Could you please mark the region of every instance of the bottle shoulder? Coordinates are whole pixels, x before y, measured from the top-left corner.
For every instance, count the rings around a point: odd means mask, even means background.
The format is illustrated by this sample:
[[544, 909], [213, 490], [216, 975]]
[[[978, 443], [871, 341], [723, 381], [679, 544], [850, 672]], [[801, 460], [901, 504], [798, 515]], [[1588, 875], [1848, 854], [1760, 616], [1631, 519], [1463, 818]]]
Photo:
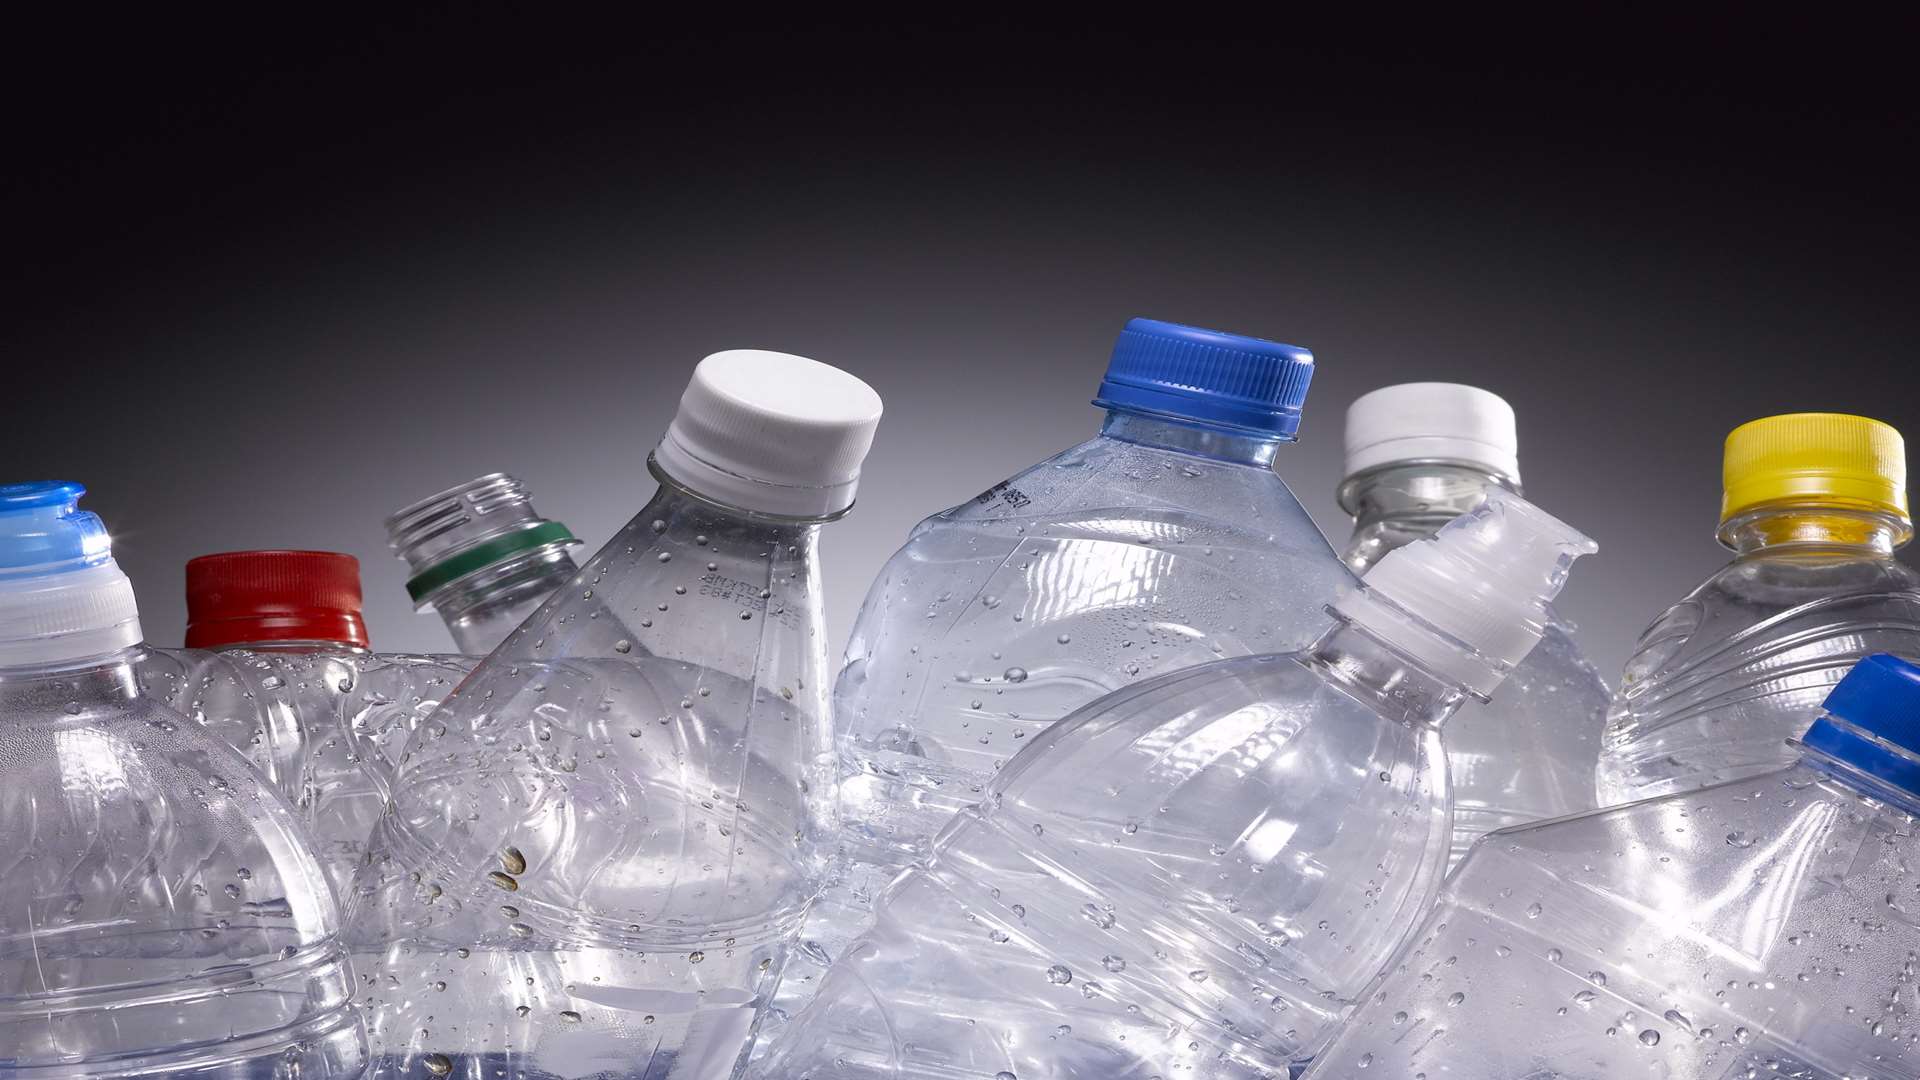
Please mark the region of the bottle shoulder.
[[1632, 693], [1643, 685], [1747, 666], [1776, 667], [1788, 655], [1805, 658], [1837, 649], [1857, 659], [1849, 641], [1902, 641], [1920, 645], [1920, 575], [1891, 557], [1830, 558], [1777, 555], [1734, 560], [1658, 617], [1641, 636], [1622, 676], [1622, 693]]
[[971, 499], [927, 518], [914, 533], [962, 524], [1033, 528], [1035, 523], [1116, 520], [1175, 521], [1184, 516], [1212, 520], [1253, 533], [1273, 532], [1306, 517], [1296, 498], [1272, 467], [1215, 460], [1179, 451], [1102, 436], [1083, 442], [993, 485]]

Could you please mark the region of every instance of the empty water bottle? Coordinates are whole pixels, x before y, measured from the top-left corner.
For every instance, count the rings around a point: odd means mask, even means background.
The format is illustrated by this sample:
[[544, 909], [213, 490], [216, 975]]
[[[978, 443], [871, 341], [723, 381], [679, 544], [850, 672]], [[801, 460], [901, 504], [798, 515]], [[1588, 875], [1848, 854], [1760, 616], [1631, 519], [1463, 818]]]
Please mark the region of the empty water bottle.
[[23, 1077], [352, 1078], [368, 1063], [365, 1036], [353, 1011], [335, 901], [293, 810], [230, 747], [141, 690], [135, 669], [146, 657], [132, 587], [111, 556], [109, 537], [98, 516], [76, 509], [84, 489], [70, 482], [0, 485], [0, 836], [0, 1075]]
[[362, 611], [358, 562], [351, 555], [314, 551], [244, 551], [198, 557], [186, 565], [188, 621], [185, 650], [148, 650], [135, 668], [144, 690], [200, 723], [242, 753], [292, 805], [308, 825], [331, 885], [342, 895], [364, 854], [365, 840], [387, 799], [392, 766], [414, 725], [470, 670], [473, 660], [462, 657], [371, 653]]
[[649, 466], [661, 485], [653, 500], [553, 598], [509, 636], [413, 734], [351, 900], [350, 925], [379, 1076], [496, 1080], [538, 1077], [724, 1078], [742, 1061], [805, 908], [819, 886], [834, 778], [826, 706], [826, 654], [815, 542], [821, 525], [847, 512], [882, 407], [875, 393], [852, 375], [798, 356], [735, 350], [702, 360]]
[[408, 564], [411, 576], [405, 585], [419, 612], [438, 612], [461, 654], [486, 655], [579, 570], [566, 548], [579, 542], [563, 523], [547, 520], [535, 512], [524, 484], [508, 474], [496, 472], [459, 484], [398, 510], [385, 521], [390, 548]]
[[942, 831], [928, 861], [888, 886], [874, 927], [836, 963], [759, 1074], [784, 1080], [896, 1080], [926, 1076], [1047, 1078], [1282, 1078], [1321, 1044], [1423, 914], [1444, 868], [1451, 828], [1441, 724], [1468, 695], [1486, 696], [1538, 640], [1569, 563], [1592, 544], [1519, 498], [1495, 489], [1478, 509], [1434, 536], [1384, 556], [1360, 587], [1335, 601], [1336, 619], [1307, 651], [1218, 661], [1114, 692], [1036, 737], [991, 784], [979, 806], [963, 811]]
[[1600, 802], [1606, 805], [1697, 788], [1782, 767], [1794, 759], [1786, 740], [1798, 734], [1829, 689], [1862, 657], [1878, 651], [1920, 659], [1920, 576], [1894, 558], [1913, 533], [1907, 506], [1904, 448], [1898, 431], [1871, 419], [1834, 414], [1796, 414], [1757, 420], [1735, 429], [1726, 439], [1720, 541], [1736, 552], [1734, 560], [1648, 627], [1627, 664], [1611, 710], [1598, 772]]
[[1920, 856], [1920, 668], [1880, 654], [1863, 661], [1834, 688], [1789, 768], [1713, 787], [1487, 835], [1447, 883], [1440, 903], [1374, 992], [1309, 1074], [1314, 1080], [1387, 1077], [1616, 1079], [1626, 1077], [1908, 1080], [1920, 1076], [1920, 1019], [1912, 1000], [1920, 953], [1915, 871]]
[[1117, 687], [1216, 658], [1298, 648], [1313, 638], [1336, 591], [1353, 580], [1273, 467], [1280, 448], [1294, 439], [1312, 371], [1312, 354], [1294, 346], [1137, 318], [1121, 333], [1095, 403], [1107, 412], [1099, 435], [922, 522], [876, 578], [857, 621], [835, 694], [847, 867], [806, 925], [807, 966], [790, 973], [779, 1003], [788, 1011], [803, 1003], [824, 963], [869, 922], [872, 894], [924, 850], [953, 812], [976, 801], [1010, 756], [1069, 712]]
[[[1386, 553], [1432, 534], [1453, 518], [1478, 506], [1491, 488], [1520, 492], [1515, 415], [1506, 400], [1476, 387], [1444, 383], [1413, 383], [1386, 387], [1361, 396], [1347, 410], [1346, 479], [1340, 490], [1340, 503], [1355, 519], [1355, 530], [1343, 558], [1356, 573], [1364, 573]], [[1457, 864], [1476, 838], [1493, 829], [1577, 812], [1594, 806], [1594, 771], [1609, 700], [1609, 689], [1573, 639], [1570, 627], [1551, 606], [1542, 640], [1511, 673], [1490, 702], [1467, 701], [1445, 727], [1454, 805], [1451, 865]]]

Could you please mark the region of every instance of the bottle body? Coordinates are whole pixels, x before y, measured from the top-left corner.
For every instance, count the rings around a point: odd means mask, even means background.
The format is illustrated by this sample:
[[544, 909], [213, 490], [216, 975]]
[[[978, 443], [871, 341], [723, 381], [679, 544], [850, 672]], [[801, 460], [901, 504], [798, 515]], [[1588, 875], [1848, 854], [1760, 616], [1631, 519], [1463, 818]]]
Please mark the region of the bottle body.
[[331, 887], [343, 899], [365, 852], [365, 843], [389, 798], [393, 770], [412, 730], [472, 668], [474, 657], [381, 654], [324, 646], [251, 650], [144, 650], [134, 663], [135, 674], [146, 692], [193, 720], [241, 753], [296, 811], [306, 825]]
[[819, 850], [833, 778], [824, 714], [824, 633], [815, 583], [817, 523], [756, 517], [708, 503], [663, 478], [662, 493], [535, 615], [521, 626], [413, 733], [351, 899], [350, 928], [379, 1075], [399, 1077], [728, 1076], [744, 1053], [823, 865]]
[[[976, 802], [1001, 766], [1057, 720], [1113, 689], [1216, 658], [1303, 648], [1326, 623], [1324, 607], [1351, 578], [1270, 464], [1280, 441], [1228, 436], [1117, 412], [1100, 435], [922, 523], [876, 579], [856, 624], [835, 692], [844, 867], [808, 922], [797, 978], [811, 978], [866, 925], [873, 898], [892, 876], [922, 853], [953, 812]], [[781, 1010], [794, 1012], [811, 988], [782, 986]]]
[[1687, 790], [1782, 768], [1798, 756], [1787, 740], [1796, 736], [1833, 685], [1861, 658], [1876, 652], [1920, 657], [1920, 576], [1894, 558], [1894, 524], [1880, 515], [1788, 508], [1733, 522], [1725, 534], [1738, 553], [1735, 560], [1649, 626], [1629, 660], [1610, 709], [1596, 783], [1603, 806]]
[[1319, 655], [1291, 654], [1220, 661], [1123, 689], [1043, 733], [992, 785], [983, 800], [947, 825], [926, 864], [901, 876], [888, 890], [875, 928], [829, 971], [818, 997], [792, 1024], [760, 1076], [901, 1078], [925, 1075], [1280, 1077], [1322, 1041], [1417, 918], [1439, 882], [1448, 834], [1445, 759], [1435, 721], [1458, 697], [1425, 715], [1383, 716], [1369, 701], [1386, 684], [1331, 675]]
[[1494, 834], [1449, 879], [1434, 912], [1308, 1075], [1315, 1080], [1385, 1076], [1535, 1077], [1605, 1080], [1626, 1076], [1708, 1077], [1907, 1078], [1920, 1076], [1919, 1024], [1895, 988], [1910, 984], [1920, 936], [1906, 910], [1912, 889], [1908, 868], [1919, 854], [1911, 809], [1864, 795], [1811, 755], [1785, 771]]
[[[1567, 623], [1556, 616], [1533, 651], [1517, 664], [1490, 701], [1468, 700], [1448, 723], [1446, 743], [1452, 772], [1453, 834], [1449, 867], [1456, 866], [1479, 837], [1496, 829], [1580, 812], [1595, 806], [1595, 769], [1611, 694], [1598, 670], [1586, 659]], [[1353, 477], [1342, 487], [1342, 502], [1356, 517], [1356, 529], [1341, 558], [1355, 573], [1363, 574], [1389, 552], [1431, 535], [1449, 521], [1481, 504], [1490, 488], [1512, 488], [1488, 469], [1457, 463], [1420, 462], [1396, 464]]]
[[139, 649], [64, 666], [0, 671], [0, 817], [8, 826], [0, 877], [0, 1071], [79, 1077], [358, 1077], [368, 1062], [364, 1032], [354, 1011], [335, 901], [295, 814], [234, 751], [192, 722], [142, 692], [133, 667]]

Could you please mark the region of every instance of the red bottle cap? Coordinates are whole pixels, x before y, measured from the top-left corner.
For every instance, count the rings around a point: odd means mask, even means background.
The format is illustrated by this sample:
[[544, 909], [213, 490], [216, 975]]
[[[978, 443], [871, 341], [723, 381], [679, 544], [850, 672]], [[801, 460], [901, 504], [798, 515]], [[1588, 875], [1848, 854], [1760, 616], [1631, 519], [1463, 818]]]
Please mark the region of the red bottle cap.
[[266, 550], [234, 552], [201, 556], [188, 561], [185, 572], [188, 618], [185, 645], [194, 649], [277, 642], [322, 642], [363, 649], [370, 643], [362, 615], [362, 596], [358, 561], [353, 556], [335, 552]]

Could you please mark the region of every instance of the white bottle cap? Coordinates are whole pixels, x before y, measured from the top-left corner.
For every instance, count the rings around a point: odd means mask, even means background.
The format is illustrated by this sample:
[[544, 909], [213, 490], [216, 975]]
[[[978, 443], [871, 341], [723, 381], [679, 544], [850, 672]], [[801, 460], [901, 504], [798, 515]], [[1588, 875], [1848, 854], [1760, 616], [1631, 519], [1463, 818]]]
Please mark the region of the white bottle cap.
[[1450, 522], [1433, 535], [1390, 552], [1365, 575], [1360, 587], [1335, 602], [1333, 610], [1479, 697], [1486, 698], [1539, 641], [1550, 618], [1549, 604], [1561, 589], [1574, 559], [1598, 550], [1594, 541], [1515, 494], [1493, 487], [1482, 505]]
[[1477, 387], [1453, 383], [1425, 382], [1393, 385], [1365, 393], [1348, 407], [1345, 432], [1346, 477], [1395, 463], [1417, 461], [1461, 462], [1483, 468], [1517, 486], [1519, 481], [1515, 411], [1502, 397]]
[[676, 414], [654, 455], [655, 464], [678, 483], [715, 501], [747, 510], [786, 517], [819, 518], [836, 515], [852, 505], [861, 465], [871, 445], [882, 410], [881, 398], [865, 382], [832, 366], [790, 354], [758, 350], [730, 350], [709, 355], [696, 368]]
[[131, 583], [111, 557], [109, 536], [97, 515], [76, 509], [84, 488], [68, 481], [0, 485], [0, 668], [52, 664], [115, 652], [138, 643], [142, 637]]

